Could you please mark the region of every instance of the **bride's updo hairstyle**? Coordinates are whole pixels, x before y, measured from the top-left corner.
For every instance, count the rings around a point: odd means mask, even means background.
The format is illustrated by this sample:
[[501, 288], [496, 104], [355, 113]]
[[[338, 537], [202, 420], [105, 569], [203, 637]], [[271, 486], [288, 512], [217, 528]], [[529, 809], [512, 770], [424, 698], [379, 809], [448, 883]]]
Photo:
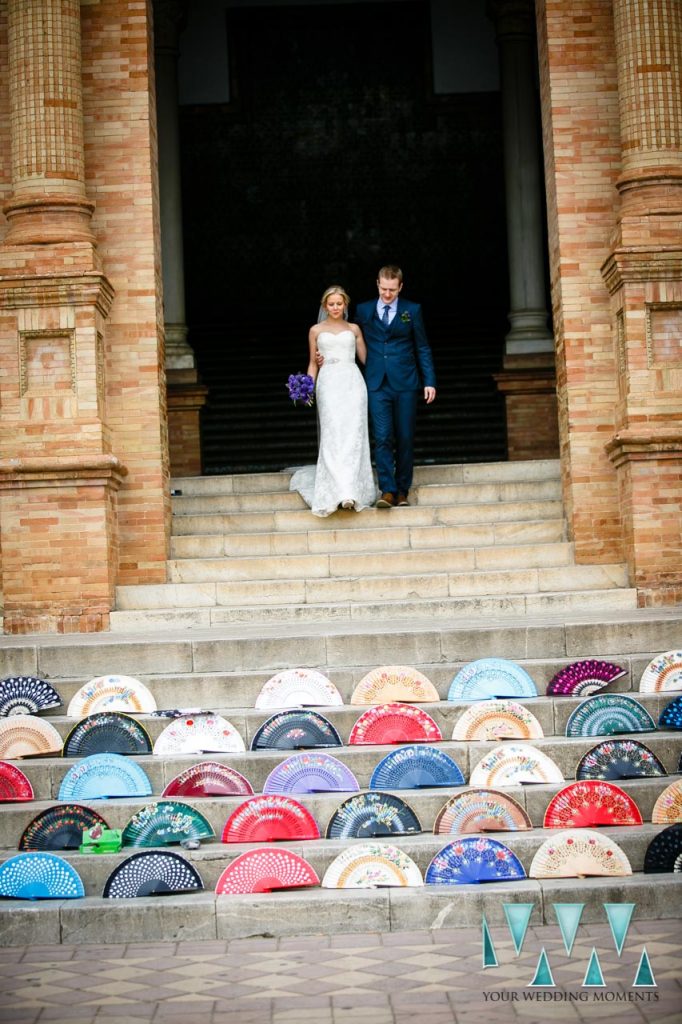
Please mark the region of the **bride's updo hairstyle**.
[[334, 285], [327, 288], [323, 294], [320, 301], [320, 306], [324, 309], [326, 309], [326, 304], [329, 297], [334, 294], [338, 294], [343, 298], [346, 309], [350, 304], [350, 297], [341, 286]]

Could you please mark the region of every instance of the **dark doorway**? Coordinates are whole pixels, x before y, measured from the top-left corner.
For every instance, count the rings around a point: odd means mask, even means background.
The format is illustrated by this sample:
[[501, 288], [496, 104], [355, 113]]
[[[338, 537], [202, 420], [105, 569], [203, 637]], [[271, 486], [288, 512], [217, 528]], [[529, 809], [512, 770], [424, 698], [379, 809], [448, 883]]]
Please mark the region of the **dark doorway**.
[[491, 376], [501, 365], [507, 307], [507, 282], [500, 93], [433, 95], [428, 3], [406, 2], [233, 9], [227, 12], [231, 76], [231, 103], [182, 109], [183, 190], [187, 308], [190, 336], [205, 383], [212, 389], [204, 423], [204, 455], [206, 472], [283, 467], [312, 459], [316, 442], [314, 411], [291, 408], [284, 388], [287, 374], [306, 368], [308, 327], [316, 319], [319, 294], [331, 283], [342, 283], [356, 301], [373, 296], [377, 268], [385, 262], [399, 263], [406, 273], [405, 296], [422, 302], [439, 373], [438, 403], [420, 418], [417, 448], [419, 461], [477, 461], [505, 457], [503, 408]]

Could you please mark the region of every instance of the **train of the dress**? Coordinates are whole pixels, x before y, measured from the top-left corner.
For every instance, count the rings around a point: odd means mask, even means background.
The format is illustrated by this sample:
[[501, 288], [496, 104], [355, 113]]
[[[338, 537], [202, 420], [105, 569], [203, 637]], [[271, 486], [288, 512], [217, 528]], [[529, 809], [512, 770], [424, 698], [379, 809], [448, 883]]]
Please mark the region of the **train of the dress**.
[[375, 473], [372, 474], [372, 483], [363, 483], [358, 494], [348, 494], [337, 499], [331, 495], [327, 501], [322, 501], [315, 507], [316, 464], [300, 467], [291, 467], [285, 472], [293, 472], [288, 489], [299, 493], [311, 510], [312, 514], [321, 517], [326, 517], [343, 508], [343, 502], [352, 501], [352, 510], [359, 512], [366, 508], [373, 507], [379, 495], [379, 491]]

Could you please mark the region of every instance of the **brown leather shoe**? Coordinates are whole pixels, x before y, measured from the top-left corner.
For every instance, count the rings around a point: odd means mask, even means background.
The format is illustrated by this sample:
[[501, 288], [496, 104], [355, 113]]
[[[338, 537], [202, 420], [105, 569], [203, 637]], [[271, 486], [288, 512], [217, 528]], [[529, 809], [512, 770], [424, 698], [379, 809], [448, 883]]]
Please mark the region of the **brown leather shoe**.
[[397, 506], [409, 506], [409, 502], [407, 497], [405, 494], [399, 493], [397, 496], [397, 500], [396, 502]]
[[376, 507], [381, 508], [387, 508], [394, 507], [396, 503], [394, 495], [390, 492], [384, 492], [381, 496], [376, 503]]

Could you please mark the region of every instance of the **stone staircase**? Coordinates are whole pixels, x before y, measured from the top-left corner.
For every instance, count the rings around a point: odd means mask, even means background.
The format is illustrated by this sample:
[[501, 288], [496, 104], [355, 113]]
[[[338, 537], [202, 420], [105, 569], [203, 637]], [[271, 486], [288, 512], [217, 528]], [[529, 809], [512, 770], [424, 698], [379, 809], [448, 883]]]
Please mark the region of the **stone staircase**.
[[175, 484], [172, 548], [166, 585], [119, 587], [111, 625], [113, 631], [145, 630], [155, 625], [167, 628], [204, 628], [232, 623], [366, 621], [377, 618], [403, 620], [425, 618], [454, 622], [460, 617], [627, 610], [636, 607], [636, 592], [629, 587], [624, 565], [575, 565], [563, 515], [557, 460], [418, 467], [409, 508], [340, 512], [326, 519], [312, 517], [298, 494], [289, 491], [289, 472], [180, 479]]
[[[123, 827], [136, 810], [160, 797], [166, 783], [200, 759], [220, 760], [242, 772], [259, 793], [268, 774], [289, 752], [248, 750], [255, 731], [270, 715], [253, 707], [263, 683], [277, 672], [290, 667], [318, 668], [339, 687], [345, 706], [320, 709], [337, 727], [345, 746], [333, 750], [367, 789], [373, 768], [392, 747], [347, 745], [350, 729], [365, 708], [349, 706], [352, 691], [367, 671], [381, 665], [410, 665], [426, 674], [436, 687], [441, 701], [423, 706], [443, 731], [442, 747], [456, 760], [465, 778], [494, 743], [452, 741], [453, 725], [467, 705], [446, 700], [451, 679], [464, 664], [481, 657], [509, 658], [527, 669], [542, 696], [525, 701], [544, 727], [544, 738], [533, 742], [557, 762], [567, 782], [574, 778], [577, 761], [598, 740], [565, 738], [565, 724], [578, 699], [542, 697], [558, 668], [582, 658], [602, 658], [622, 664], [627, 674], [609, 689], [637, 691], [642, 671], [655, 654], [682, 646], [682, 608], [638, 609], [622, 566], [575, 566], [563, 519], [556, 462], [419, 468], [412, 507], [312, 519], [282, 473], [176, 481], [170, 583], [155, 587], [120, 587], [110, 634], [0, 637], [0, 676], [37, 675], [51, 680], [66, 706], [81, 684], [104, 673], [133, 675], [150, 687], [160, 708], [200, 707], [220, 712], [241, 732], [247, 751], [237, 754], [137, 758], [151, 781], [153, 797], [84, 802], [100, 812], [112, 827]], [[0, 944], [130, 941], [480, 926], [482, 911], [491, 923], [503, 923], [502, 901], [537, 902], [543, 920], [552, 920], [551, 902], [585, 901], [585, 921], [601, 920], [603, 901], [631, 900], [650, 918], [675, 916], [682, 892], [682, 875], [643, 875], [643, 860], [648, 843], [662, 827], [650, 824], [652, 804], [678, 771], [682, 733], [660, 732], [637, 735], [659, 756], [670, 776], [622, 782], [644, 815], [644, 826], [605, 829], [629, 857], [634, 874], [627, 878], [527, 880], [483, 885], [365, 890], [306, 889], [249, 896], [215, 897], [213, 887], [227, 864], [248, 846], [219, 842], [222, 827], [241, 797], [206, 798], [188, 801], [208, 817], [218, 836], [195, 851], [176, 850], [196, 865], [206, 888], [200, 894], [103, 901], [102, 888], [114, 867], [137, 849], [90, 857], [64, 852], [84, 879], [86, 898], [60, 901], [0, 901]], [[0, 860], [14, 855], [23, 830], [39, 811], [57, 802], [60, 783], [74, 759], [54, 757], [18, 761], [34, 786], [34, 802], [0, 805]], [[424, 789], [398, 792], [420, 818], [422, 833], [391, 839], [424, 869], [451, 837], [433, 835], [434, 816], [453, 793], [449, 790]], [[545, 809], [559, 786], [535, 785], [508, 789], [532, 817], [533, 831], [494, 834], [517, 854], [526, 869], [549, 832], [541, 828]], [[324, 839], [283, 844], [308, 860], [320, 876], [347, 841]], [[322, 832], [345, 794], [301, 796]], [[671, 694], [637, 695], [656, 720]], [[64, 715], [46, 712], [63, 737], [76, 723]], [[153, 740], [168, 721], [144, 715], [141, 719]]]

